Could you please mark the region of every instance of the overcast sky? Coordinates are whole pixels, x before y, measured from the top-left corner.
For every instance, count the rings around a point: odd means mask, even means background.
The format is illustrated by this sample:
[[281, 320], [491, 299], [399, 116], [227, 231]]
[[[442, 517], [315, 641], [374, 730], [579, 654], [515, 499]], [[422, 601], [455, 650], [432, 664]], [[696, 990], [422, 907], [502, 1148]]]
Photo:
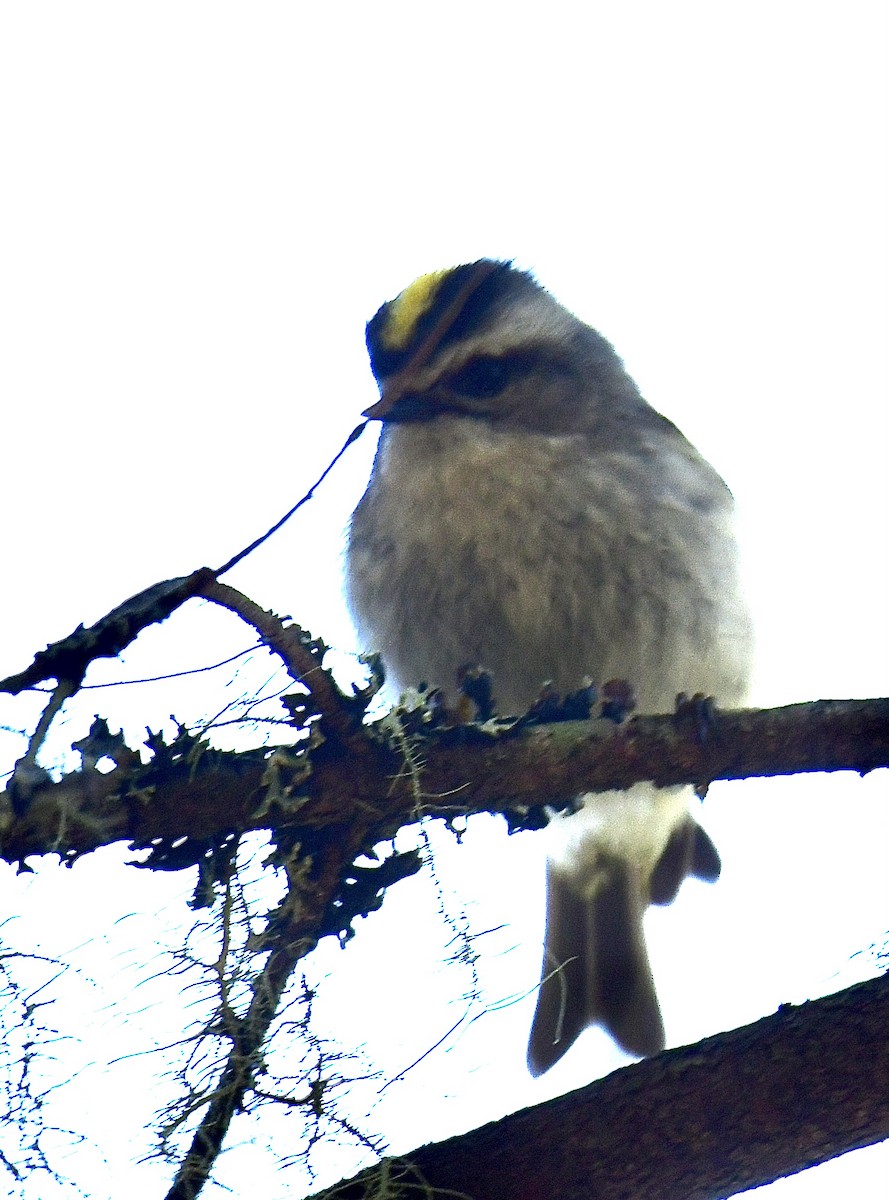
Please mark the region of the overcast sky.
[[[6, 615], [0, 635], [0, 674], [22, 669], [33, 653], [152, 582], [223, 561], [270, 525], [317, 477], [375, 394], [363, 346], [364, 321], [421, 272], [485, 256], [512, 258], [614, 343], [644, 392], [719, 468], [738, 498], [759, 649], [756, 703], [886, 694], [889, 678], [887, 612], [887, 143], [886, 4], [869, 2], [476, 4], [118, 3], [32, 4], [0, 7], [0, 385], [4, 399], [2, 496]], [[726, 864], [717, 886], [689, 885], [673, 908], [651, 914], [652, 953], [671, 1044], [681, 1044], [840, 987], [876, 969], [867, 948], [889, 929], [887, 780], [885, 774], [715, 786], [702, 813]], [[54, 1119], [89, 1133], [62, 1165], [91, 1197], [163, 1195], [164, 1168], [129, 1165], [145, 1148], [136, 1135], [158, 1097], [94, 1066], [151, 1026], [157, 1039], [176, 1036], [176, 1005], [146, 984], [131, 998], [138, 967], [180, 929], [190, 881], [122, 868], [126, 855], [112, 850], [66, 872], [48, 861], [29, 879], [0, 869], [3, 912], [27, 912], [26, 944], [75, 963], [53, 1021], [79, 1038], [57, 1070], [84, 1070], [60, 1095]], [[595, 1032], [540, 1082], [526, 1078], [523, 1047], [534, 998], [499, 1007], [537, 982], [542, 913], [540, 852], [530, 835], [506, 841], [496, 823], [479, 820], [461, 848], [443, 841], [439, 879], [478, 930], [505, 927], [480, 943], [486, 1010], [397, 1085], [356, 1098], [399, 1152], [587, 1082], [626, 1061]], [[391, 1078], [458, 1021], [466, 981], [442, 965], [449, 936], [428, 881], [402, 883], [346, 950], [322, 946], [313, 971], [328, 974], [326, 1021]], [[338, 649], [345, 674], [357, 649], [341, 597], [341, 535], [368, 474], [374, 444], [368, 430], [306, 510], [230, 578], [261, 604], [290, 614]], [[196, 719], [264, 678], [256, 657], [225, 691], [202, 680], [174, 694], [162, 685], [90, 693], [58, 724], [54, 762], [100, 710], [136, 740], [171, 714]], [[120, 667], [102, 666], [95, 679], [137, 678], [210, 663], [252, 640], [225, 616], [196, 604], [136, 643]], [[873, 1194], [889, 1173], [885, 1146], [774, 1185], [767, 1200]], [[219, 1168], [235, 1194], [298, 1195], [309, 1186], [300, 1172], [276, 1173], [259, 1123]], [[321, 1183], [353, 1170], [359, 1158], [343, 1145], [323, 1159]], [[37, 710], [31, 697], [0, 706], [0, 725], [23, 728]], [[23, 750], [20, 737], [0, 731], [4, 771]], [[34, 1181], [27, 1200], [74, 1194]], [[116, 1017], [102, 1006], [120, 993]]]

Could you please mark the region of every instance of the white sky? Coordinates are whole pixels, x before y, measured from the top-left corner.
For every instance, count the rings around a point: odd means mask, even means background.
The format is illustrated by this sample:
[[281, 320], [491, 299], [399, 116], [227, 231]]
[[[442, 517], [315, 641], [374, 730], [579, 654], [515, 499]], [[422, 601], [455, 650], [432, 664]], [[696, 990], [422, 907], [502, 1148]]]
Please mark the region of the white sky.
[[[420, 272], [486, 255], [512, 257], [614, 343], [650, 401], [672, 418], [724, 473], [740, 502], [759, 641], [758, 702], [887, 694], [887, 526], [887, 9], [883, 2], [680, 3], [230, 5], [43, 3], [0, 7], [0, 380], [5, 408], [2, 490], [6, 612], [0, 642], [0, 674], [21, 669], [35, 651], [155, 580], [220, 562], [271, 524], [318, 475], [375, 393], [363, 348], [363, 322]], [[723, 853], [725, 876], [715, 888], [690, 887], [673, 908], [652, 914], [652, 951], [670, 1039], [677, 1045], [839, 987], [874, 968], [853, 957], [889, 929], [887, 776], [790, 780], [714, 788], [703, 815]], [[27, 944], [57, 954], [95, 938], [53, 1020], [82, 1037], [58, 1071], [118, 1053], [144, 1021], [175, 1033], [175, 1006], [113, 1018], [101, 1009], [108, 994], [133, 988], [132, 962], [155, 954], [160, 909], [175, 927], [186, 881], [120, 869], [112, 850], [65, 873], [50, 862], [26, 880], [0, 869], [3, 912], [27, 912]], [[440, 967], [445, 940], [428, 883], [401, 884], [345, 951], [322, 946], [316, 970], [330, 972], [328, 1020], [394, 1075], [458, 1020], [464, 979]], [[600, 1034], [589, 1034], [560, 1068], [534, 1083], [523, 1072], [530, 1000], [486, 1015], [383, 1096], [369, 1123], [402, 1151], [584, 1083], [624, 1062]], [[230, 580], [347, 652], [355, 647], [340, 595], [342, 528], [365, 483], [373, 446], [366, 434], [309, 507]], [[481, 966], [489, 1001], [524, 992], [536, 980], [540, 939], [539, 852], [531, 836], [509, 841], [483, 820], [461, 848], [445, 847], [439, 873], [484, 930], [506, 921]], [[90, 1195], [162, 1196], [164, 1171], [127, 1165], [152, 1096], [90, 1067], [59, 1094], [57, 1119], [87, 1129], [94, 1144], [72, 1150], [68, 1171]], [[250, 643], [231, 620], [196, 606], [134, 645], [122, 669], [102, 668], [96, 678], [130, 678], [201, 665]], [[58, 732], [57, 755], [102, 710], [137, 740], [144, 726], [213, 709], [206, 679], [174, 695], [162, 685], [90, 694]], [[768, 1200], [874, 1195], [889, 1172], [885, 1146], [774, 1185]], [[225, 1160], [221, 1174], [237, 1194], [296, 1195], [309, 1187], [296, 1171], [279, 1175], [263, 1152], [261, 1124]], [[26, 726], [36, 708], [29, 698], [0, 706], [0, 724]], [[322, 1183], [354, 1169], [345, 1149], [325, 1159]], [[4, 768], [21, 752], [21, 739], [0, 733]]]

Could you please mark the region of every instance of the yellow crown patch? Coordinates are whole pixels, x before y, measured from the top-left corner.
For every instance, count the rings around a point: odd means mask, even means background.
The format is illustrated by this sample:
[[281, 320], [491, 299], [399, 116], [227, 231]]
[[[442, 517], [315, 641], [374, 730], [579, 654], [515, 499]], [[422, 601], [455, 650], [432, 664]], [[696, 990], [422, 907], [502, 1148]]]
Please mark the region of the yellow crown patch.
[[386, 323], [381, 336], [381, 342], [386, 349], [392, 351], [402, 350], [410, 343], [418, 322], [434, 303], [439, 288], [443, 280], [452, 273], [453, 267], [422, 275], [400, 293], [387, 307]]

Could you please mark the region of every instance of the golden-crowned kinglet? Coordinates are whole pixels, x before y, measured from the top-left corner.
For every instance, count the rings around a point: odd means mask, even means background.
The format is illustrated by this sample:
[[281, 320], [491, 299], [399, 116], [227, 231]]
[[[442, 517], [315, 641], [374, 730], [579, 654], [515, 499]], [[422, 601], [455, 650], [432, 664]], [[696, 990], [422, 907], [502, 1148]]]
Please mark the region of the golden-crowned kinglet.
[[[383, 423], [372, 476], [352, 519], [347, 570], [349, 604], [366, 647], [381, 652], [390, 679], [401, 688], [424, 681], [449, 689], [462, 665], [476, 662], [492, 672], [498, 712], [522, 714], [550, 680], [562, 693], [578, 687], [583, 677], [630, 680], [643, 712], [671, 712], [678, 692], [708, 694], [729, 705], [743, 700], [751, 648], [750, 624], [737, 579], [731, 495], [719, 476], [669, 421], [648, 406], [609, 343], [556, 301], [528, 275], [502, 263], [484, 260], [422, 277], [380, 309], [367, 326], [367, 345], [382, 398], [364, 414]], [[638, 785], [627, 792], [585, 796], [581, 811], [550, 823], [548, 838], [547, 925], [541, 984], [528, 1050], [529, 1069], [539, 1075], [559, 1059], [588, 1024], [601, 1023], [627, 1052], [642, 1057], [664, 1047], [664, 1032], [641, 925], [646, 905], [671, 901], [686, 874], [715, 880], [720, 860], [709, 838], [690, 815], [687, 790]]]

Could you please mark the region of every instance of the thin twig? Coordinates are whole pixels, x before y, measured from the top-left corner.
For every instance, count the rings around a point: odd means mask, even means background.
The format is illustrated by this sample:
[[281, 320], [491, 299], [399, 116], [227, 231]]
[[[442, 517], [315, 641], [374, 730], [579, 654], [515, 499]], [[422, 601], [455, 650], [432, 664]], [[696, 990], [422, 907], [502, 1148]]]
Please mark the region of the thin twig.
[[316, 489], [320, 486], [349, 447], [361, 434], [369, 422], [364, 420], [352, 430], [341, 448], [306, 494], [266, 532], [232, 557], [222, 566], [215, 571], [215, 576], [218, 577], [227, 572], [258, 548], [283, 526], [300, 508], [312, 498]]
[[331, 676], [320, 664], [318, 653], [313, 651], [314, 640], [297, 624], [284, 625], [280, 617], [264, 609], [235, 588], [215, 580], [208, 580], [200, 591], [204, 597], [234, 612], [257, 631], [265, 644], [281, 658], [294, 680], [301, 680], [309, 688], [327, 731], [347, 740], [354, 731], [356, 723], [344, 696], [335, 685]]

